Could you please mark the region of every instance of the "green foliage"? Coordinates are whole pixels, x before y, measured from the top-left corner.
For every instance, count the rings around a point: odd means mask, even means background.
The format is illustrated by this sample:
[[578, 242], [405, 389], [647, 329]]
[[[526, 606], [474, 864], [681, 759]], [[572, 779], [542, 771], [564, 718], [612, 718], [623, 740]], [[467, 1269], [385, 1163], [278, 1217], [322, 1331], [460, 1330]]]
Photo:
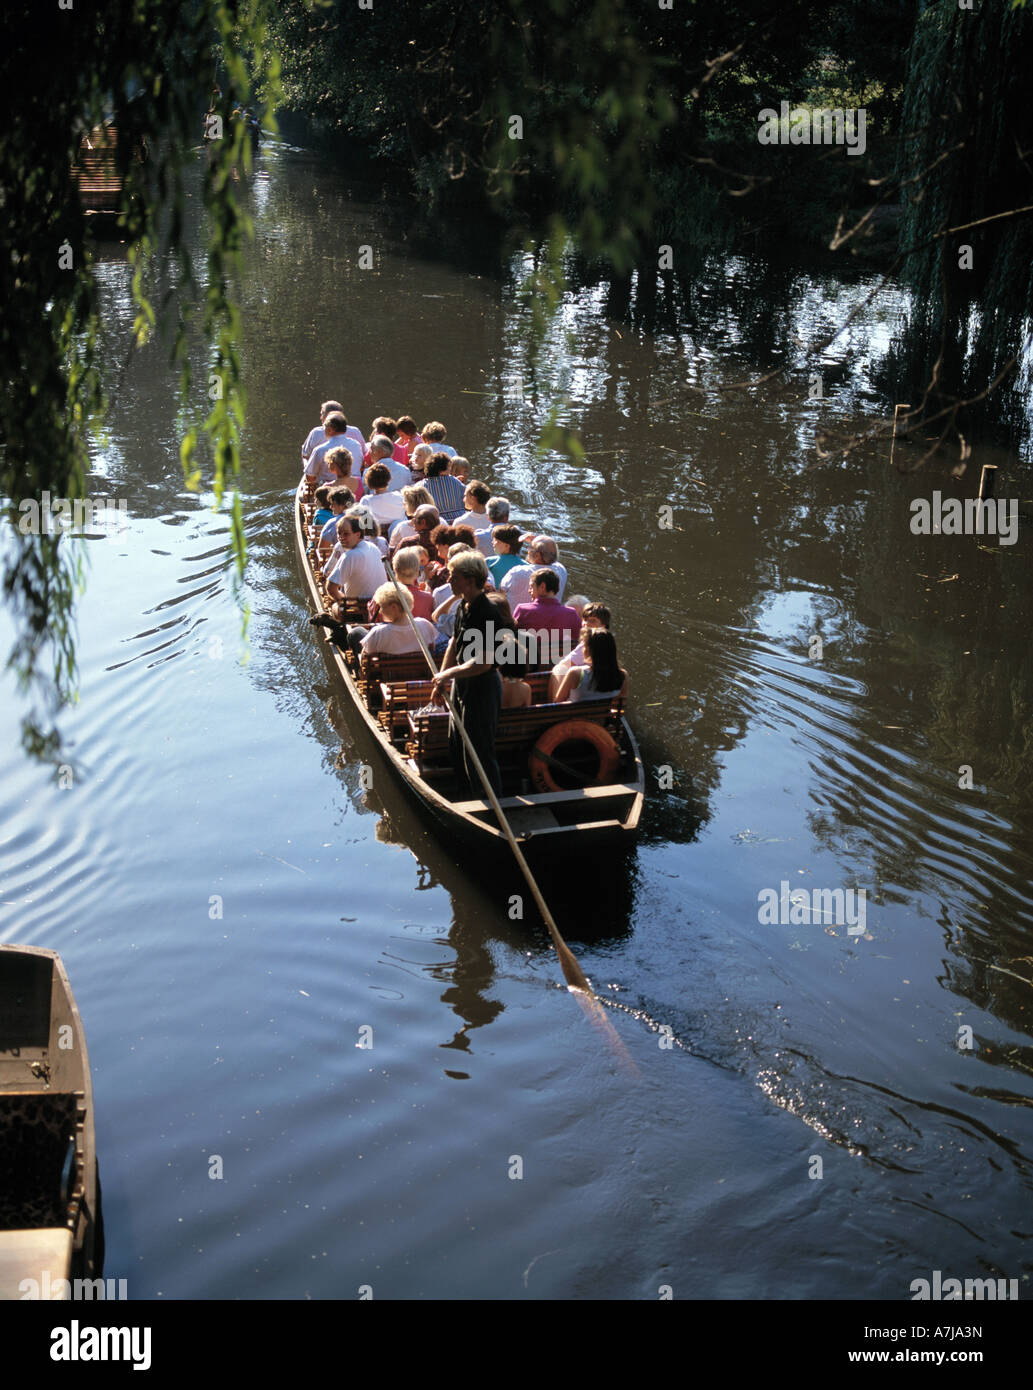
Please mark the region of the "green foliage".
[[[115, 157], [122, 178], [121, 225], [133, 273], [134, 341], [145, 342], [169, 305], [152, 306], [146, 285], [154, 267], [172, 259], [179, 269], [172, 356], [181, 366], [184, 396], [190, 389], [187, 349], [191, 303], [201, 300], [200, 330], [211, 347], [211, 370], [219, 376], [222, 389], [202, 422], [187, 432], [182, 453], [185, 477], [196, 486], [209, 467], [219, 501], [237, 473], [244, 403], [236, 344], [239, 327], [231, 285], [247, 223], [238, 203], [232, 170], [250, 167], [250, 145], [242, 122], [232, 119], [233, 108], [277, 97], [279, 65], [267, 42], [264, 0], [108, 0], [62, 9], [33, 0], [12, 0], [4, 12], [11, 38], [0, 57], [4, 91], [19, 93], [0, 132], [0, 186], [3, 190], [3, 245], [0, 249], [0, 292], [5, 310], [0, 326], [0, 433], [3, 439], [0, 491], [15, 506], [24, 498], [84, 496], [88, 438], [104, 418], [92, 237], [70, 174], [84, 135], [105, 125], [118, 129]], [[70, 537], [23, 535], [12, 526], [5, 533], [3, 592], [16, 617], [17, 635], [8, 663], [33, 701], [22, 730], [26, 747], [37, 755], [57, 752], [56, 711], [74, 692], [74, 599], [81, 582], [80, 554]], [[199, 283], [184, 232], [184, 176], [201, 157], [207, 159], [202, 188], [208, 238], [203, 283]], [[225, 136], [202, 151], [203, 114], [216, 79]], [[233, 504], [232, 527], [239, 574], [245, 556], [239, 504]], [[197, 441], [205, 440], [206, 458], [196, 462]]]
[[[1029, 74], [1033, 61], [1033, 16], [1023, 7], [986, 4], [974, 11], [960, 10], [952, 0], [935, 0], [922, 8], [911, 47], [903, 111], [899, 177], [906, 197], [900, 241], [909, 252], [904, 269], [915, 290], [915, 313], [908, 340], [906, 371], [912, 380], [929, 379], [936, 370], [944, 397], [983, 389], [1021, 348], [1033, 302], [1033, 215], [1015, 211], [1033, 204], [1033, 183], [1028, 154], [1033, 145], [1033, 112], [1029, 100]], [[972, 269], [962, 268], [959, 246], [972, 246]], [[982, 307], [973, 324], [968, 311], [977, 300]], [[1018, 412], [1018, 401], [1006, 396], [1004, 409]]]

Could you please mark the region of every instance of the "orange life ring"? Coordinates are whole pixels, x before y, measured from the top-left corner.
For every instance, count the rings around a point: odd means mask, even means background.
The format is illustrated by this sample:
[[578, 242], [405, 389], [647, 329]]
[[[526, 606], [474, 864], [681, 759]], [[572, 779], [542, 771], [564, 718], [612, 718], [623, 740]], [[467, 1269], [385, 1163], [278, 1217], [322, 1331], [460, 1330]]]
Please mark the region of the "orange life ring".
[[597, 786], [611, 782], [620, 765], [620, 752], [617, 744], [607, 730], [599, 724], [586, 720], [570, 719], [554, 725], [547, 729], [536, 742], [529, 757], [529, 769], [533, 784], [539, 792], [554, 792], [562, 790], [547, 759], [562, 744], [568, 742], [582, 742], [592, 745], [598, 756], [598, 768], [595, 776], [587, 781], [584, 785]]

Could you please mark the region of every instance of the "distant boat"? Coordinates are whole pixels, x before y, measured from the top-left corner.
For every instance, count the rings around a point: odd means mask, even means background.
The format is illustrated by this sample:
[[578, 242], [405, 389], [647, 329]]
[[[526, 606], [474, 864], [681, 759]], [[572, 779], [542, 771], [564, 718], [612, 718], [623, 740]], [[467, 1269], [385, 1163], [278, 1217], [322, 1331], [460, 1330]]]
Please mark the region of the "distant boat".
[[[535, 701], [530, 707], [502, 711], [496, 745], [503, 781], [502, 806], [525, 855], [534, 859], [617, 851], [634, 845], [644, 798], [644, 766], [620, 699], [563, 704], [546, 703], [547, 671], [528, 673]], [[460, 795], [447, 751], [448, 714], [423, 711], [430, 697], [427, 665], [422, 655], [383, 657], [361, 662], [328, 641], [323, 647], [355, 710], [403, 784], [431, 816], [451, 847], [460, 844], [470, 851], [471, 868], [496, 854], [509, 856], [508, 844], [488, 800]], [[301, 484], [295, 498], [295, 537], [309, 604], [318, 614], [326, 607], [318, 573], [309, 560], [311, 506]], [[542, 791], [525, 786], [537, 770], [555, 767], [572, 776], [573, 786]], [[609, 753], [613, 771], [604, 776], [601, 750]], [[364, 600], [348, 619], [366, 621]]]
[[[119, 156], [119, 131], [112, 123], [104, 122], [83, 134], [71, 173], [84, 214], [96, 233], [116, 231], [122, 210], [123, 194], [125, 179]], [[140, 163], [145, 153], [141, 146], [134, 151], [133, 160]]]
[[[26, 1280], [51, 1291], [59, 1280], [97, 1278], [102, 1257], [98, 1207], [99, 1197], [91, 1075], [81, 1019], [64, 967], [57, 952], [30, 946], [0, 945], [0, 1299], [24, 1299]], [[61, 1296], [45, 1291], [41, 1297]]]

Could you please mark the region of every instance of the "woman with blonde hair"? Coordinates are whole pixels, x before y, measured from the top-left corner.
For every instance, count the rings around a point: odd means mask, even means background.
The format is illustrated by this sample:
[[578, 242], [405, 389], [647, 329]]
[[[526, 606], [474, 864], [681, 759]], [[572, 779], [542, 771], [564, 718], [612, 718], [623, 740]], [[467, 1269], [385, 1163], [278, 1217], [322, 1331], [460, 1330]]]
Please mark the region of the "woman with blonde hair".
[[[410, 623], [413, 602], [410, 594], [404, 586], [389, 582], [380, 586], [373, 595], [372, 601], [379, 613], [379, 620], [369, 629], [358, 625], [348, 629], [348, 644], [355, 653], [383, 653], [395, 655], [420, 652], [420, 645]], [[438, 640], [434, 627], [427, 619], [418, 617], [412, 620], [429, 648]]]

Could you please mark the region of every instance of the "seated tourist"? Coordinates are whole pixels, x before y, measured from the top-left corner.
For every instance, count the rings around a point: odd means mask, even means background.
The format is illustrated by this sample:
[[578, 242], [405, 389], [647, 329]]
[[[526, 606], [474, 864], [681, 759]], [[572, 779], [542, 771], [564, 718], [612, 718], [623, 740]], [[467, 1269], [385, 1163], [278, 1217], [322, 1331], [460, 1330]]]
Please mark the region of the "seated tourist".
[[460, 480], [465, 488], [469, 480], [469, 472], [470, 466], [468, 460], [458, 455], [452, 457], [448, 470], [449, 474]]
[[332, 473], [332, 485], [346, 485], [357, 500], [363, 496], [364, 486], [361, 478], [354, 476], [354, 461], [351, 452], [345, 447], [338, 446], [330, 449], [325, 456], [325, 467]]
[[314, 513], [312, 524], [318, 531], [332, 515], [329, 505], [329, 484], [322, 484], [315, 489], [315, 499], [316, 509]]
[[347, 598], [369, 599], [376, 591], [385, 577], [380, 551], [364, 537], [360, 522], [353, 516], [347, 514], [337, 519], [338, 546], [324, 570], [327, 592], [333, 604], [331, 615], [321, 614], [309, 619], [311, 625], [328, 627], [333, 632], [341, 627], [344, 612], [343, 600]]
[[303, 465], [307, 464], [313, 449], [327, 440], [324, 426], [327, 416], [334, 412], [343, 413], [343, 409], [338, 401], [325, 401], [320, 408], [320, 423], [310, 431], [302, 446], [301, 452]]
[[400, 493], [405, 511], [405, 519], [391, 525], [389, 532], [389, 539], [392, 550], [416, 538], [416, 533], [413, 523], [414, 514], [420, 506], [433, 506], [433, 501], [430, 495], [422, 485], [413, 484], [402, 489]]
[[421, 504], [416, 509], [411, 519], [412, 536], [406, 536], [403, 527], [398, 527], [392, 537], [392, 546], [396, 549], [404, 545], [419, 544], [425, 548], [429, 556], [428, 565], [432, 563], [436, 552], [431, 539], [433, 533], [441, 523], [437, 509], [432, 504]]
[[398, 416], [396, 441], [406, 452], [406, 462], [411, 464], [411, 458], [414, 448], [423, 442], [421, 437], [417, 431], [414, 419], [408, 415]]
[[355, 504], [355, 497], [348, 487], [341, 485], [329, 488], [329, 497], [331, 516], [321, 529], [317, 544], [318, 553], [322, 559], [326, 560], [337, 540], [337, 519]]
[[373, 423], [370, 439], [370, 444], [376, 435], [384, 435], [392, 441], [393, 447], [392, 459], [396, 463], [404, 467], [408, 475], [409, 465], [408, 451], [400, 438], [398, 423], [391, 417], [379, 416]]
[[[309, 436], [302, 446], [302, 460], [305, 464], [310, 458], [314, 448], [327, 440], [327, 432], [325, 428], [327, 417], [337, 413], [342, 417], [346, 410], [338, 400], [324, 400], [320, 407], [320, 421], [313, 430], [309, 430]], [[366, 443], [354, 424], [345, 428], [345, 434], [357, 444], [362, 451], [366, 450]]]
[[527, 537], [529, 544], [526, 562], [508, 570], [502, 581], [502, 588], [515, 612], [520, 604], [531, 601], [530, 582], [535, 571], [546, 566], [555, 572], [559, 580], [558, 598], [562, 600], [567, 581], [567, 569], [558, 561], [559, 551], [555, 539], [542, 535]]
[[[417, 579], [420, 574], [420, 552], [412, 546], [399, 551], [392, 566], [395, 571], [395, 577], [413, 600], [413, 617], [425, 617], [429, 622], [434, 611], [434, 601], [425, 589], [421, 589]], [[374, 597], [370, 602], [370, 621], [378, 623], [377, 602]]]
[[502, 708], [525, 708], [531, 706], [533, 693], [529, 683], [524, 678], [527, 670], [517, 662], [508, 665], [500, 666], [499, 670], [503, 685], [502, 698]]
[[420, 481], [426, 478], [427, 465], [434, 452], [433, 446], [422, 442], [414, 448], [410, 457], [410, 467], [414, 481]]
[[359, 525], [364, 537], [375, 545], [382, 557], [387, 557], [389, 553], [387, 542], [380, 534], [380, 526], [372, 512], [363, 504], [357, 504], [346, 510], [345, 515], [354, 519]]
[[368, 491], [364, 500], [364, 504], [377, 520], [381, 527], [404, 520], [406, 516], [405, 504], [399, 492], [390, 490], [391, 484], [391, 476], [389, 466], [384, 462], [375, 462], [366, 470], [365, 481]]
[[488, 486], [477, 479], [467, 484], [464, 495], [464, 502], [467, 509], [457, 520], [456, 524], [469, 525], [475, 534], [477, 546], [486, 559], [494, 556], [491, 548], [490, 523], [487, 512], [487, 504], [491, 495]]
[[305, 468], [305, 475], [310, 492], [320, 483], [333, 481], [324, 459], [331, 448], [347, 447], [353, 456], [353, 476], [360, 478], [363, 454], [363, 447], [349, 436], [347, 420], [343, 413], [334, 411], [328, 414], [324, 422], [325, 440], [312, 449]]
[[444, 443], [447, 431], [444, 425], [437, 421], [432, 421], [422, 427], [420, 433], [423, 441], [431, 445], [434, 451], [443, 452], [451, 458], [458, 452], [451, 446]]
[[[469, 539], [469, 528], [447, 528], [453, 539], [448, 545], [444, 560], [446, 571], [444, 575], [436, 576], [442, 581], [432, 588], [432, 597], [436, 606], [445, 602], [452, 592], [447, 573], [447, 565], [455, 555], [465, 550], [475, 549]], [[441, 553], [439, 549], [439, 559]]]
[[590, 605], [590, 601], [585, 595], [569, 595], [566, 599], [567, 605], [574, 608], [577, 613], [583, 618], [583, 614], [586, 607]]
[[[582, 610], [582, 624], [579, 643], [570, 653], [555, 664], [550, 674], [548, 688], [548, 701], [555, 701], [563, 678], [571, 667], [582, 667], [585, 663], [585, 642], [589, 632], [600, 629], [609, 631], [611, 624], [611, 613], [607, 605], [585, 601]], [[570, 606], [577, 608], [573, 599]]]
[[558, 598], [559, 578], [552, 569], [544, 568], [534, 572], [531, 585], [532, 602], [518, 605], [513, 611], [515, 623], [519, 631], [537, 635], [538, 641], [534, 644], [535, 652], [529, 658], [533, 663], [536, 655], [540, 664], [555, 662], [559, 656], [567, 654], [580, 636], [581, 620], [573, 609], [560, 603]]
[[432, 647], [438, 638], [433, 626], [427, 619], [416, 617], [411, 624], [408, 615], [412, 612], [411, 597], [407, 590], [388, 582], [377, 588], [372, 600], [381, 618], [373, 627], [351, 626], [348, 632], [347, 642], [354, 652], [369, 655], [374, 654], [401, 655], [420, 652], [420, 643], [413, 630], [414, 624], [428, 647]]
[[454, 630], [454, 624], [457, 613], [459, 601], [459, 595], [453, 593], [449, 583], [447, 597], [432, 610], [431, 619], [434, 624], [440, 640], [448, 641], [452, 638]]
[[447, 524], [453, 522], [463, 511], [464, 488], [459, 479], [448, 474], [449, 456], [438, 450], [432, 454], [426, 465], [426, 476], [424, 484], [437, 506], [443, 522]]
[[[449, 574], [447, 574], [445, 582], [433, 589], [432, 600], [435, 606], [432, 616], [439, 632], [451, 636], [455, 615], [455, 606], [459, 596], [454, 595]], [[447, 561], [448, 565], [460, 553], [475, 550], [466, 538], [470, 528], [453, 528], [457, 539], [448, 547]], [[459, 531], [463, 532], [463, 538], [458, 538]], [[490, 577], [487, 583], [491, 584]]]
[[377, 434], [371, 439], [366, 467], [379, 463], [387, 468], [389, 475], [389, 490], [399, 492], [403, 487], [411, 485], [412, 475], [407, 463], [401, 463], [393, 458], [394, 444], [387, 434]]
[[430, 534], [431, 552], [431, 564], [426, 576], [427, 582], [432, 590], [447, 581], [447, 565], [449, 548], [457, 542], [454, 527], [441, 522]]
[[494, 526], [492, 533], [493, 558], [487, 560], [488, 569], [497, 588], [501, 589], [503, 581], [510, 570], [523, 564], [520, 552], [521, 548], [521, 534], [519, 527], [506, 524]]
[[616, 643], [611, 633], [603, 629], [593, 629], [588, 632], [585, 642], [585, 666], [569, 668], [561, 683], [556, 697], [558, 702], [621, 697], [626, 697], [628, 682], [627, 672], [618, 664]]
[[415, 550], [419, 557], [420, 564], [419, 581], [422, 588], [427, 588], [426, 578], [431, 562], [429, 551], [425, 546], [412, 543], [410, 547]]

